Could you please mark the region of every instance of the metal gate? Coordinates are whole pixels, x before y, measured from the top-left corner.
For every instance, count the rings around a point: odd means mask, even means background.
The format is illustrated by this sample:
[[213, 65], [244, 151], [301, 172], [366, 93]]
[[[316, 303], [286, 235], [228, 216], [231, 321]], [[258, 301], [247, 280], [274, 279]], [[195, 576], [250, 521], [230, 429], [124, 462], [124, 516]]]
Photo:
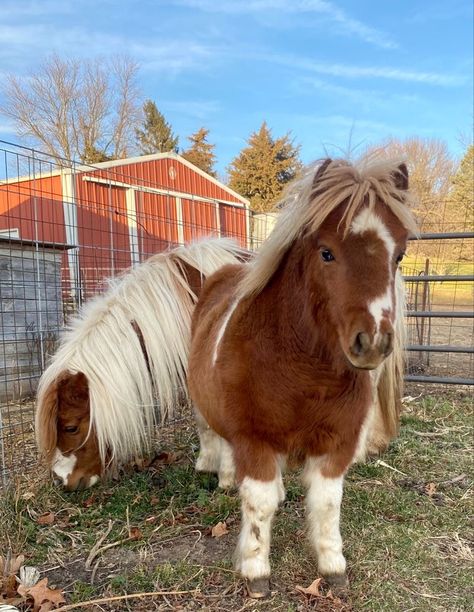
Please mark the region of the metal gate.
[[[409, 252], [416, 249], [424, 243], [443, 245], [445, 251], [453, 253], [462, 252], [465, 262], [451, 262], [453, 273], [439, 273], [428, 257], [418, 257], [418, 268], [409, 269], [404, 276], [407, 288], [408, 304], [407, 312], [408, 336], [408, 364], [406, 378], [408, 382], [460, 385], [474, 385], [473, 334], [474, 315], [472, 310], [474, 279], [473, 246], [474, 232], [453, 232], [422, 233], [416, 240], [417, 244], [410, 245]], [[438, 300], [434, 295], [438, 287]]]

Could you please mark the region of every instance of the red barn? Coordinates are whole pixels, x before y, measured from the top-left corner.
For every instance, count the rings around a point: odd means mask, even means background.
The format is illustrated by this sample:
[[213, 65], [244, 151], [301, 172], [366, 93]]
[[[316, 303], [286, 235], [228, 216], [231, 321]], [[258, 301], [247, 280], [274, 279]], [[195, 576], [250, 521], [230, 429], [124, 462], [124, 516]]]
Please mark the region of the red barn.
[[175, 153], [161, 153], [101, 163], [94, 166], [57, 166], [44, 173], [44, 165], [29, 166], [27, 176], [0, 181], [0, 233], [24, 240], [60, 244], [72, 247], [64, 255], [63, 278], [69, 281], [72, 293], [85, 296], [95, 292], [103, 279], [143, 260], [152, 254], [202, 236], [211, 235], [235, 237], [244, 248], [250, 246], [249, 221], [250, 212], [247, 200]]

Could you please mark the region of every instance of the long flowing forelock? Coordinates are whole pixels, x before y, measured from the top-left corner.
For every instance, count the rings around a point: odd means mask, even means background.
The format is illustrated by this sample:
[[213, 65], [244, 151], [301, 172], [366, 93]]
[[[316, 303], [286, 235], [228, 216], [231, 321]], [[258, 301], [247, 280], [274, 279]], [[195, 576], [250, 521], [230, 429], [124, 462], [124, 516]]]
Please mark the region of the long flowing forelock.
[[[52, 403], [57, 383], [66, 374], [84, 373], [88, 382], [90, 405], [90, 425], [97, 437], [102, 464], [108, 466], [125, 461], [147, 450], [150, 440], [150, 432], [159, 420], [172, 419], [179, 389], [185, 391], [191, 320], [196, 297], [183, 278], [181, 260], [208, 276], [226, 263], [237, 263], [244, 252], [232, 240], [209, 239], [162, 254], [156, 255], [113, 282], [106, 293], [91, 300], [74, 320], [62, 338], [61, 345], [41, 379], [38, 391], [36, 419], [37, 440], [41, 451], [51, 442], [47, 432], [48, 416], [55, 408]], [[140, 331], [146, 351], [145, 357], [140, 339], [132, 322]]]
[[396, 178], [402, 159], [382, 160], [369, 156], [353, 164], [345, 160], [332, 160], [314, 184], [314, 178], [319, 164], [313, 165], [307, 169], [302, 177], [291, 185], [284, 198], [276, 206], [281, 211], [275, 227], [258, 252], [239, 285], [237, 296], [241, 299], [256, 295], [262, 291], [278, 268], [285, 254], [289, 250], [296, 240], [305, 234], [317, 232], [326, 219], [337, 207], [346, 202], [346, 206], [339, 225], [345, 239], [349, 233], [352, 222], [359, 209], [367, 205], [372, 211], [378, 201], [382, 201], [397, 218], [410, 234], [416, 235], [418, 231], [416, 222], [411, 211], [416, 203], [411, 191], [397, 187]]

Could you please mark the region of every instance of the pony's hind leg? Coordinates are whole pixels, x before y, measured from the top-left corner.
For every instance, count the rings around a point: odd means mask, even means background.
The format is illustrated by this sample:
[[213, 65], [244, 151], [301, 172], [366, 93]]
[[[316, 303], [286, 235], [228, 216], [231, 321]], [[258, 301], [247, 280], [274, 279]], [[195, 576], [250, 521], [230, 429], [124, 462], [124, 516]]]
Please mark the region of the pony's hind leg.
[[195, 408], [195, 414], [200, 442], [200, 450], [198, 458], [196, 462], [196, 471], [217, 473], [219, 480], [219, 487], [225, 489], [231, 488], [235, 486], [235, 467], [232, 449], [228, 442], [211, 429], [207, 422], [197, 408]]
[[220, 438], [220, 458], [218, 470], [218, 486], [223, 489], [233, 488], [235, 485], [235, 465], [232, 448], [228, 442], [222, 438]]
[[240, 535], [236, 553], [236, 566], [247, 583], [248, 594], [254, 598], [265, 597], [269, 592], [270, 565], [269, 560], [271, 533], [271, 524], [279, 503], [284, 500], [284, 489], [280, 469], [276, 467], [274, 476], [272, 480], [265, 481], [246, 476], [242, 480], [239, 489], [241, 501], [242, 522]]
[[195, 468], [199, 472], [211, 472], [215, 473], [219, 472], [221, 448], [220, 438], [210, 427], [198, 409], [194, 406], [194, 411], [198, 432], [200, 443], [200, 449]]
[[307, 497], [307, 516], [311, 542], [315, 548], [318, 560], [318, 570], [330, 584], [336, 587], [343, 587], [347, 586], [346, 567], [346, 562], [342, 552], [342, 540], [339, 527], [340, 519], [340, 508], [342, 499], [344, 474], [334, 477], [326, 477], [321, 469], [322, 465], [322, 459], [310, 458], [305, 465], [304, 480], [308, 488]]

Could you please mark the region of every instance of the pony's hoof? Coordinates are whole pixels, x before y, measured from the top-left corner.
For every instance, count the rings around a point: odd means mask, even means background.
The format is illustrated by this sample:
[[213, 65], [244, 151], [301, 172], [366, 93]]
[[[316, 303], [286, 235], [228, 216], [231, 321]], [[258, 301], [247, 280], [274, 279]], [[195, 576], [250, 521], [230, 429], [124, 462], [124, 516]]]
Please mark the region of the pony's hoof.
[[267, 597], [270, 593], [270, 587], [269, 578], [256, 578], [258, 579], [251, 580], [247, 579], [246, 585], [248, 596], [255, 599], [259, 599]]
[[349, 582], [346, 573], [342, 573], [340, 574], [329, 574], [324, 576], [324, 579], [335, 593], [342, 592], [346, 590], [349, 586]]
[[197, 460], [195, 465], [195, 469], [197, 472], [212, 473], [217, 473], [217, 463], [215, 459], [209, 456], [204, 455], [200, 455]]
[[232, 489], [236, 487], [235, 478], [235, 472], [223, 472], [221, 471], [218, 475], [218, 487], [225, 490]]

